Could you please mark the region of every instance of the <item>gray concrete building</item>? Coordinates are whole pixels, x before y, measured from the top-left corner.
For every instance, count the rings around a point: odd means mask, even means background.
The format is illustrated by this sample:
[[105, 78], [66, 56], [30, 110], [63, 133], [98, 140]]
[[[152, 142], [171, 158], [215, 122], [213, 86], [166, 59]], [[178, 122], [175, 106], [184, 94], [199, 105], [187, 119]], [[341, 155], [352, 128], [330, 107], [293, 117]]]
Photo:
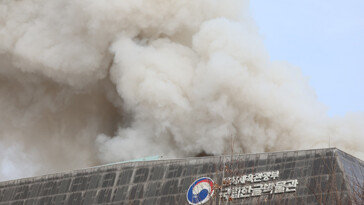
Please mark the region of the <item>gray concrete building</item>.
[[0, 205], [85, 204], [123, 204], [127, 205], [172, 204], [363, 204], [364, 162], [335, 148], [310, 150], [252, 154], [246, 154], [227, 156], [217, 156], [194, 158], [160, 160], [152, 161], [120, 163], [90, 168], [69, 172], [3, 182], [0, 183]]

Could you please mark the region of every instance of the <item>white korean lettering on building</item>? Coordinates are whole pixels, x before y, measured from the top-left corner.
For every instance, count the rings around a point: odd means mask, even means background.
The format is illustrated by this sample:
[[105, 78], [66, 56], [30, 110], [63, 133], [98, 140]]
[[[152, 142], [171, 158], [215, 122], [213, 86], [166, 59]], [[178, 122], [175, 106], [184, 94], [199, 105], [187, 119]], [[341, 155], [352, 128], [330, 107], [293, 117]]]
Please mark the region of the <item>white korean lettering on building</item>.
[[298, 179], [281, 181], [272, 182], [273, 180], [277, 180], [279, 177], [279, 171], [270, 171], [268, 172], [264, 172], [260, 173], [237, 176], [229, 177], [223, 179], [223, 186], [219, 194], [221, 198], [228, 200], [258, 196], [265, 194], [278, 194], [295, 192], [298, 184]]

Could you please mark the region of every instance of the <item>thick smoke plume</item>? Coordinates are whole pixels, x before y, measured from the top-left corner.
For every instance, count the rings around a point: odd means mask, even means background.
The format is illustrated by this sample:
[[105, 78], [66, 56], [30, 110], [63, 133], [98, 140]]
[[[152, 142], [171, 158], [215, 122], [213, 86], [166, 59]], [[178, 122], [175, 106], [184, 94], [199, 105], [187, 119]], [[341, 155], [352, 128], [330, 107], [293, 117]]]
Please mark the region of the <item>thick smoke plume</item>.
[[283, 62], [271, 62], [255, 25], [249, 14], [249, 2], [242, 0], [86, 0], [1, 0], [0, 8], [0, 180], [29, 176], [158, 154], [170, 157], [192, 156], [202, 152], [217, 154], [260, 152], [327, 147], [329, 143], [363, 158], [364, 114], [353, 114], [342, 119], [335, 119], [327, 117], [325, 107], [317, 101], [314, 91], [308, 85], [308, 79], [301, 74], [300, 69]]

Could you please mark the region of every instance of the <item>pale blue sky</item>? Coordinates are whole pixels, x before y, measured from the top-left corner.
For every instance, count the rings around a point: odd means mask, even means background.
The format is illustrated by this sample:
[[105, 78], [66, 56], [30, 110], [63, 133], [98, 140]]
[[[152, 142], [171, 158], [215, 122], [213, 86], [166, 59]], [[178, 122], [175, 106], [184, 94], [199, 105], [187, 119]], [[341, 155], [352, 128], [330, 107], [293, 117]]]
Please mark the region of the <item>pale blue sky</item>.
[[266, 46], [273, 60], [285, 60], [300, 67], [305, 76], [309, 76], [310, 84], [316, 91], [319, 101], [323, 102], [329, 109], [329, 115], [343, 115], [348, 112], [364, 112], [364, 0], [274, 0], [251, 0], [251, 12], [260, 29], [260, 33], [264, 37]]

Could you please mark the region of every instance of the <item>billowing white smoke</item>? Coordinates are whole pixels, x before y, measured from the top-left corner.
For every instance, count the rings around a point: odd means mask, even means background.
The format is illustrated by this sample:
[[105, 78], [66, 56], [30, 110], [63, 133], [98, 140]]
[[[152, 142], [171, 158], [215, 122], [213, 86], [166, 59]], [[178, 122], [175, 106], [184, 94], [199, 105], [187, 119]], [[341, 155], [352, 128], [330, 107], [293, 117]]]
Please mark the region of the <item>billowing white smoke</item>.
[[320, 104], [299, 69], [283, 62], [271, 62], [248, 10], [248, 0], [106, 0], [2, 0], [0, 7], [0, 180], [34, 175], [159, 154], [173, 157], [192, 156], [202, 152], [214, 154], [254, 152], [323, 147], [328, 146], [329, 138], [332, 146], [336, 146], [363, 158], [364, 114], [348, 116], [344, 119], [334, 119], [327, 117], [325, 108]]

